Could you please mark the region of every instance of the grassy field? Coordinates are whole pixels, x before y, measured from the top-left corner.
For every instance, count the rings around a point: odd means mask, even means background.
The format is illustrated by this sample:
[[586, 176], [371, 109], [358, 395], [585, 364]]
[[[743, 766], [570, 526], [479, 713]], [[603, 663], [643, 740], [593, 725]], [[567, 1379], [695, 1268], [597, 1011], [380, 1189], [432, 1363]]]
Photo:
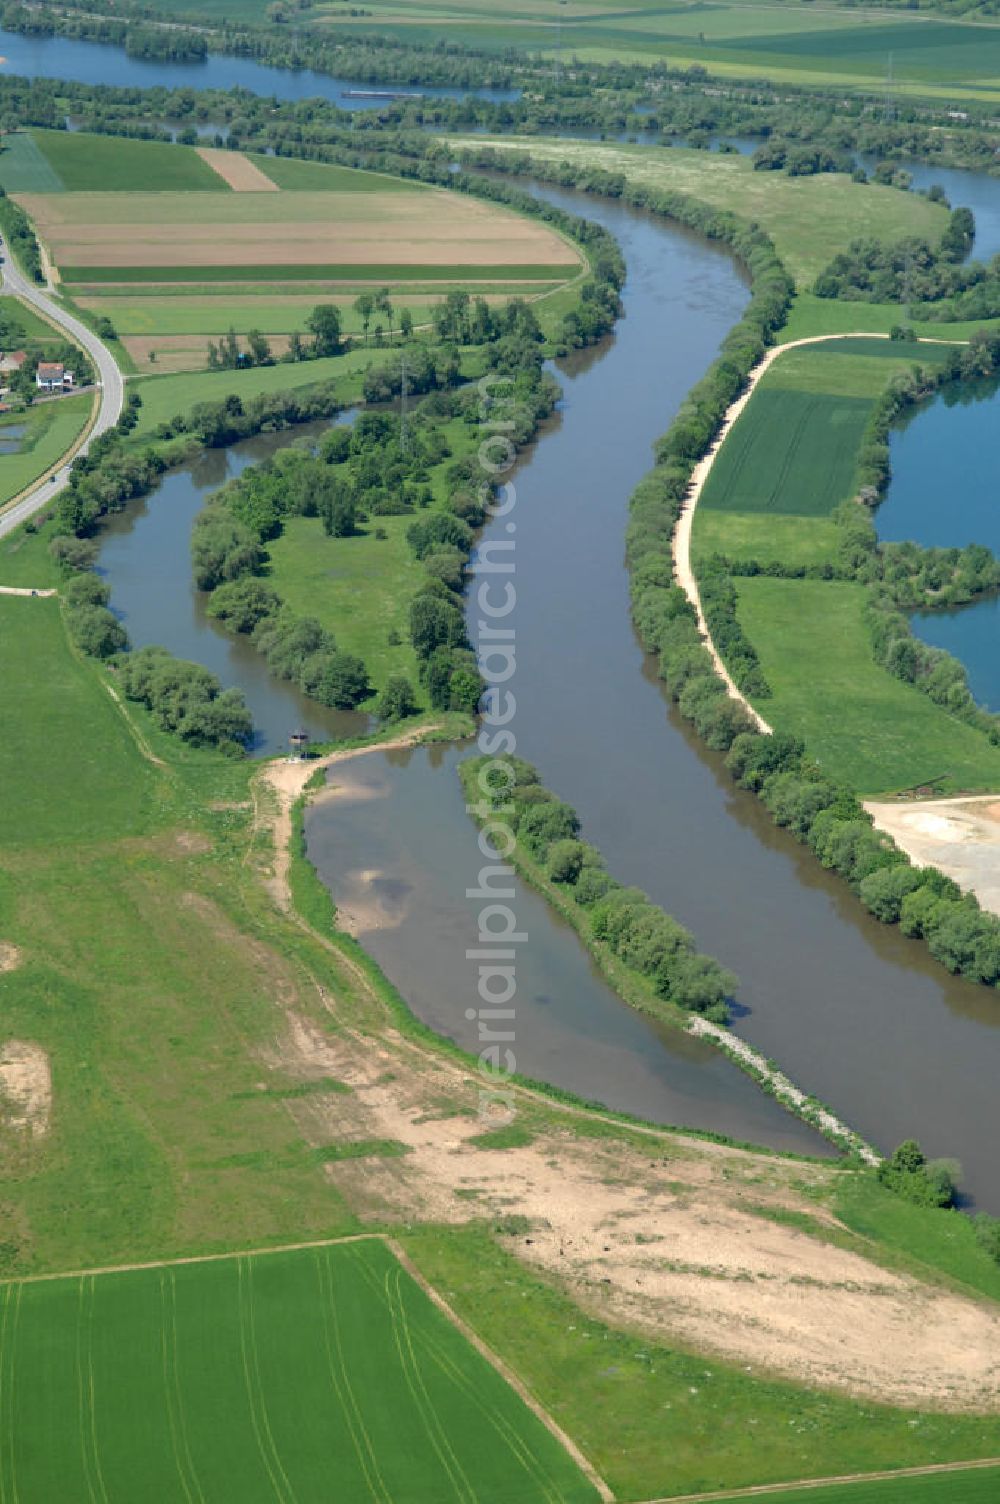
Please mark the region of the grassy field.
[[0, 295], [0, 320], [5, 324], [9, 321], [19, 324], [25, 338], [30, 341], [49, 341], [56, 337], [53, 326], [43, 319], [28, 305], [12, 295]]
[[[808, 286], [850, 239], [869, 235], [891, 240], [914, 234], [937, 240], [946, 228], [947, 212], [917, 195], [879, 186], [855, 184], [845, 175], [825, 174], [807, 178], [790, 178], [781, 174], [755, 172], [749, 158], [676, 148], [645, 147], [542, 138], [488, 138], [480, 137], [460, 138], [462, 144], [477, 148], [489, 144], [505, 150], [527, 150], [538, 160], [582, 162], [624, 174], [630, 181], [678, 191], [759, 222], [773, 238], [780, 256], [801, 287]], [[857, 305], [857, 317], [864, 318], [864, 305]]]
[[1000, 90], [1000, 36], [994, 26], [904, 13], [857, 12], [832, 6], [805, 10], [793, 5], [742, 0], [707, 6], [618, 1], [609, 5], [579, 0], [559, 12], [509, 0], [498, 8], [473, 0], [443, 7], [430, 0], [393, 0], [379, 7], [377, 21], [366, 18], [345, 22], [332, 0], [327, 0], [322, 11], [338, 15], [337, 26], [424, 43], [449, 41], [491, 50], [517, 49], [609, 63], [615, 61], [647, 63], [667, 58], [674, 65], [699, 64], [719, 75], [841, 85], [884, 85], [889, 54], [893, 56], [893, 90], [904, 93], [941, 92], [993, 98]]
[[[524, 1377], [538, 1397], [571, 1434], [621, 1500], [664, 1500], [675, 1495], [767, 1483], [777, 1478], [819, 1477], [927, 1462], [1000, 1455], [995, 1422], [987, 1418], [895, 1410], [803, 1388], [612, 1327], [581, 1313], [563, 1289], [495, 1244], [482, 1226], [449, 1230], [416, 1230], [403, 1241], [426, 1277], [445, 1292], [459, 1315], [473, 1322], [492, 1348]], [[825, 1493], [812, 1493], [809, 1504], [825, 1499]], [[496, 1290], [508, 1291], [509, 1299], [496, 1300]]]
[[[381, 687], [390, 673], [405, 673], [415, 685], [418, 680], [418, 664], [409, 639], [409, 604], [426, 575], [404, 537], [413, 516], [384, 517], [363, 524], [360, 535], [348, 538], [328, 538], [317, 519], [293, 518], [287, 521], [282, 535], [267, 545], [271, 560], [270, 581], [281, 597], [298, 613], [316, 617], [335, 634], [339, 647], [362, 657], [374, 684]], [[376, 525], [386, 533], [385, 539], [375, 538]], [[388, 640], [393, 632], [400, 640], [394, 644]]]
[[[778, 336], [781, 342], [817, 335], [850, 334], [860, 331], [888, 334], [894, 326], [906, 323], [919, 337], [934, 340], [945, 339], [956, 342], [968, 340], [977, 328], [995, 329], [1000, 326], [1000, 319], [990, 320], [941, 323], [909, 318], [899, 304], [876, 304], [845, 302], [833, 299], [821, 299], [808, 292], [801, 292], [796, 295], [788, 320]], [[929, 352], [926, 347], [921, 350], [921, 358], [926, 359]]]
[[0, 1422], [13, 1441], [0, 1470], [23, 1504], [85, 1499], [94, 1486], [108, 1500], [155, 1496], [158, 1501], [318, 1501], [330, 1498], [330, 1478], [344, 1499], [376, 1498], [417, 1504], [476, 1499], [485, 1504], [585, 1504], [598, 1496], [559, 1443], [378, 1240], [359, 1243], [5, 1287], [0, 1292], [0, 1372], [4, 1377]]
[[1000, 753], [981, 733], [949, 716], [916, 689], [892, 677], [875, 663], [863, 618], [864, 586], [848, 583], [758, 578], [737, 580], [740, 621], [757, 650], [773, 696], [758, 707], [774, 727], [800, 735], [826, 771], [866, 794], [889, 793], [941, 778], [942, 792], [1000, 787]]
[[24, 414], [11, 414], [0, 426], [0, 440], [5, 430], [25, 428], [25, 432], [16, 453], [3, 454], [0, 469], [0, 505], [9, 501], [59, 460], [88, 422], [93, 406], [93, 396], [86, 394], [65, 397], [35, 405]]
[[5, 138], [5, 150], [0, 153], [0, 183], [9, 193], [65, 193], [198, 192], [229, 193], [226, 183], [191, 147], [75, 132], [35, 129]]
[[792, 567], [820, 565], [836, 560], [840, 535], [836, 523], [826, 517], [788, 515], [765, 510], [740, 512], [709, 509], [700, 505], [695, 514], [692, 538], [692, 556], [695, 566], [718, 552], [735, 562], [754, 560], [763, 565], [776, 561]]

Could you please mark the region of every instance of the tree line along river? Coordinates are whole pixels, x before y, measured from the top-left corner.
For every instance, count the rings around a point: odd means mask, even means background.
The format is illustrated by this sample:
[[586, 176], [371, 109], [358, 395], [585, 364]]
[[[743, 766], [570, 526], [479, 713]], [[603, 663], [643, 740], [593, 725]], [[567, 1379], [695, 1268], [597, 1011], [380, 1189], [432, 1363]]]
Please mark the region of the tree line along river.
[[[774, 826], [756, 801], [733, 787], [718, 759], [699, 745], [668, 704], [630, 629], [623, 551], [628, 495], [650, 463], [651, 448], [739, 315], [747, 288], [724, 252], [623, 206], [545, 188], [545, 195], [606, 224], [623, 245], [628, 267], [624, 318], [611, 341], [562, 365], [565, 401], [517, 470], [517, 751], [539, 767], [543, 780], [574, 806], [617, 877], [643, 887], [741, 978], [734, 1017], [737, 1030], [881, 1148], [916, 1133], [930, 1153], [958, 1157], [970, 1196], [1000, 1211], [1000, 1176], [991, 1147], [1000, 1126], [1000, 1006], [994, 994], [948, 977], [918, 945], [868, 919], [844, 885]], [[476, 907], [464, 894], [479, 855], [454, 772], [457, 748], [367, 754], [337, 771], [337, 790], [317, 803], [308, 820], [309, 853], [366, 944], [419, 1015], [443, 1033], [473, 1047], [475, 973], [463, 954], [475, 935]], [[537, 896], [517, 885], [530, 938], [521, 965], [515, 1048], [522, 1071], [658, 1121], [711, 1128], [785, 1149], [824, 1152], [825, 1146], [712, 1050], [631, 1012], [605, 987], [574, 936]], [[270, 678], [259, 659], [208, 623], [190, 579], [188, 532], [207, 490], [293, 433], [207, 455], [110, 525], [101, 560], [136, 645], [155, 640], [206, 663], [248, 693], [263, 751], [276, 749], [290, 725], [303, 719], [316, 736], [357, 731]], [[115, 49], [59, 38], [29, 39], [3, 34], [0, 43], [10, 71], [115, 84], [247, 87], [283, 98], [344, 94], [349, 83], [219, 57], [197, 65], [144, 62]], [[989, 178], [950, 173], [947, 189], [980, 215], [980, 253], [989, 253], [1000, 219], [1000, 185]], [[907, 483], [902, 465], [890, 495], [896, 536], [906, 536]], [[945, 529], [925, 541], [964, 541], [953, 503]]]

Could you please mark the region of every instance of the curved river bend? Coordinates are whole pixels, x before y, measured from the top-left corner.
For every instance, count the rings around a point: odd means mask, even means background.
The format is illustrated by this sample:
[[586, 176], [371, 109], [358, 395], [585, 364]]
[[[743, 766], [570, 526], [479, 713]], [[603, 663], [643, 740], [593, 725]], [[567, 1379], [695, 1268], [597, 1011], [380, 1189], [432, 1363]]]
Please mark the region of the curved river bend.
[[[667, 702], [630, 628], [623, 544], [629, 494], [650, 464], [651, 448], [741, 312], [747, 292], [724, 252], [622, 206], [545, 188], [545, 195], [606, 224], [622, 243], [628, 265], [624, 318], [613, 340], [568, 364], [562, 409], [517, 470], [517, 751], [538, 766], [545, 782], [574, 806], [617, 877], [644, 888], [740, 977], [736, 1028], [872, 1142], [884, 1148], [917, 1134], [930, 1154], [960, 1159], [966, 1188], [981, 1204], [1000, 1212], [1000, 1173], [992, 1147], [1000, 1132], [1000, 1004], [994, 994], [948, 977], [916, 943], [869, 920], [843, 883], [823, 872], [810, 854], [775, 828], [756, 801], [733, 787], [718, 759], [698, 745]], [[373, 753], [337, 771], [345, 795], [320, 801], [308, 817], [309, 848], [337, 901], [356, 913], [364, 942], [421, 1017], [471, 1047], [476, 976], [463, 954], [474, 938], [476, 907], [465, 896], [470, 863], [479, 863], [474, 826], [462, 811], [452, 752], [404, 757]], [[663, 1122], [683, 1121], [784, 1147], [819, 1148], [817, 1136], [787, 1117], [732, 1067], [627, 1011], [591, 972], [578, 943], [531, 894], [521, 894], [532, 925], [516, 1050], [522, 1070]], [[126, 614], [134, 641], [162, 640], [164, 622], [176, 612], [196, 615], [185, 540], [172, 557], [142, 544], [136, 513], [128, 513], [101, 556], [120, 606], [127, 562], [106, 551], [130, 531], [147, 572], [178, 573], [170, 607], [160, 602], [150, 621], [143, 590], [133, 590]], [[189, 498], [163, 526], [184, 537], [197, 502], [182, 474], [167, 480]], [[290, 711], [276, 711], [271, 744], [286, 734]], [[242, 682], [244, 667], [230, 654], [226, 682]], [[136, 510], [159, 517], [162, 492]]]
[[[698, 943], [739, 975], [737, 1030], [883, 1149], [915, 1133], [931, 1154], [958, 1157], [969, 1195], [1000, 1211], [1000, 1174], [992, 1146], [1000, 1132], [1000, 1003], [995, 994], [950, 977], [914, 942], [868, 918], [844, 884], [823, 871], [809, 853], [775, 827], [757, 801], [735, 789], [717, 758], [702, 749], [668, 704], [631, 630], [623, 549], [628, 495], [649, 466], [651, 445], [710, 361], [723, 334], [738, 316], [745, 294], [716, 250], [627, 208], [545, 188], [545, 195], [601, 221], [620, 239], [628, 264], [624, 319], [611, 343], [565, 371], [560, 417], [517, 476], [517, 751], [539, 767], [544, 782], [578, 809], [586, 833], [621, 880], [639, 885], [692, 930]], [[345, 880], [335, 852], [346, 852], [351, 869], [369, 868], [365, 826], [334, 799], [314, 809], [308, 825], [310, 846], [336, 898], [345, 899]], [[407, 996], [435, 990], [436, 954], [426, 936], [407, 949], [399, 925], [364, 937]], [[379, 777], [410, 795], [430, 851], [441, 836], [421, 764], [384, 763]], [[435, 1023], [461, 1039], [470, 1036], [464, 1015], [476, 982], [472, 972], [458, 996], [435, 991]], [[459, 829], [438, 870], [462, 872], [476, 833]], [[453, 913], [474, 910], [459, 879], [452, 886]], [[456, 941], [442, 930], [439, 949]], [[529, 1036], [531, 1014], [518, 1023]]]

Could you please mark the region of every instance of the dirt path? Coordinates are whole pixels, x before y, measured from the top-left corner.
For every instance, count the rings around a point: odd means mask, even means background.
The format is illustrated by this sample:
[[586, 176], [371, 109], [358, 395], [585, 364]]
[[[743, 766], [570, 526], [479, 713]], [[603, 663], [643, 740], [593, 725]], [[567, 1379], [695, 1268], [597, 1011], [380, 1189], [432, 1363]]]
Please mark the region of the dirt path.
[[659, 1498], [643, 1501], [643, 1504], [722, 1504], [726, 1501], [737, 1501], [808, 1489], [821, 1490], [831, 1486], [855, 1483], [878, 1482], [901, 1478], [922, 1477], [1000, 1467], [1000, 1457], [934, 1464], [868, 1473], [858, 1473], [821, 1478], [804, 1479], [777, 1484], [759, 1485], [742, 1489], [693, 1494], [663, 1496]]
[[22, 587], [0, 586], [0, 595], [45, 598], [55, 596], [58, 592], [54, 589], [36, 589], [28, 587]]

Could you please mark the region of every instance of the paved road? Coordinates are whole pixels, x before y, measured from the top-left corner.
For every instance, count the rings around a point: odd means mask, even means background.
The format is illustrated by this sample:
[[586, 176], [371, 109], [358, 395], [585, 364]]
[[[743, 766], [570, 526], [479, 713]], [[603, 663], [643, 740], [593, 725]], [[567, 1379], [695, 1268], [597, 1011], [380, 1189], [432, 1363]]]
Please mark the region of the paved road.
[[[85, 349], [95, 368], [100, 399], [98, 416], [89, 436], [79, 452], [85, 452], [95, 437], [115, 424], [121, 412], [124, 398], [124, 385], [122, 375], [109, 350], [96, 335], [41, 288], [27, 280], [11, 262], [8, 247], [0, 241], [0, 253], [5, 258], [0, 270], [2, 292], [20, 297], [62, 328]], [[39, 483], [13, 507], [0, 515], [0, 537], [4, 536], [37, 512], [51, 504], [68, 482], [69, 465], [64, 465], [52, 477]]]

